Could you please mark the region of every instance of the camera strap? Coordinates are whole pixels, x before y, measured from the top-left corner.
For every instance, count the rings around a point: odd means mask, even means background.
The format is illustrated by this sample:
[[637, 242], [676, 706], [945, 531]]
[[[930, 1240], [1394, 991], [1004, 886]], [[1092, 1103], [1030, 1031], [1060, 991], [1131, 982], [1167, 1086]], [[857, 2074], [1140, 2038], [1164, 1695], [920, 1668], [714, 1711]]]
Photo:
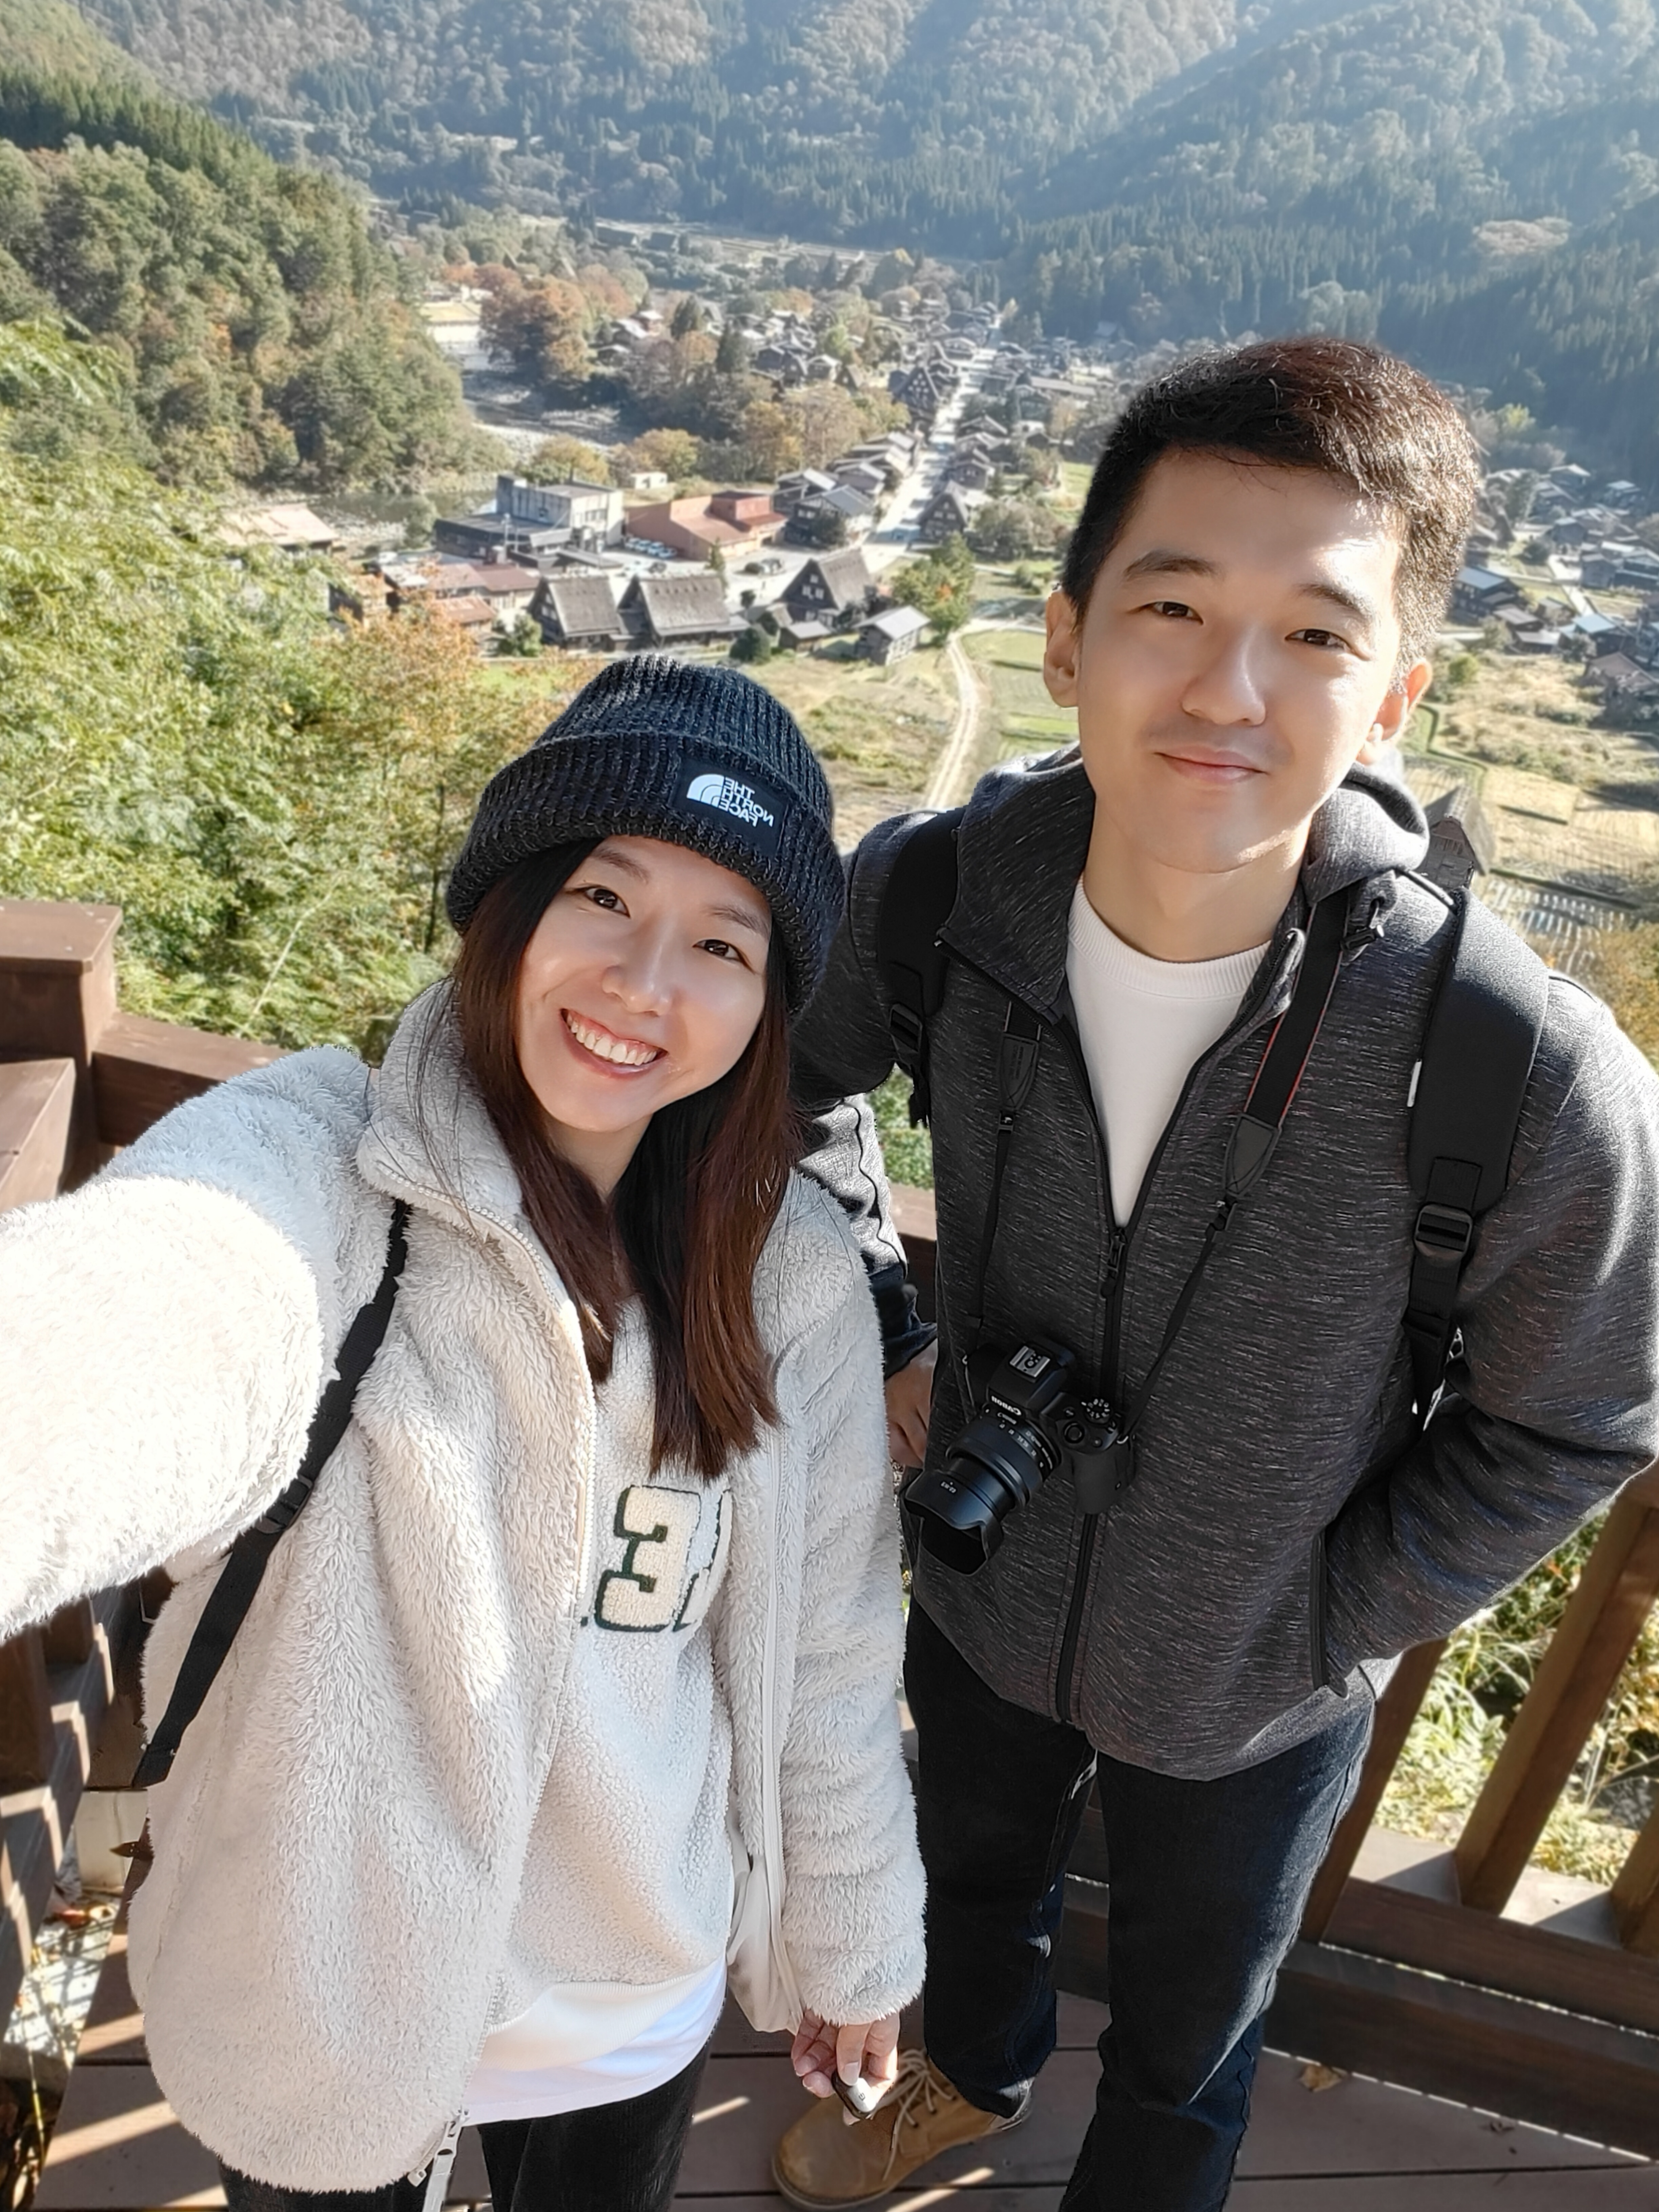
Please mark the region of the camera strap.
[[[1290, 1002], [1274, 1024], [1242, 1113], [1233, 1126], [1225, 1158], [1222, 1194], [1205, 1231], [1200, 1249], [1172, 1309], [1159, 1348], [1120, 1421], [1120, 1435], [1127, 1444], [1146, 1410], [1161, 1370], [1180, 1334], [1210, 1259], [1237, 1207], [1257, 1183], [1272, 1159], [1330, 1004], [1342, 959], [1348, 904], [1346, 894], [1337, 893], [1319, 902], [1310, 921], [1301, 964]], [[967, 1349], [976, 1347], [982, 1332], [985, 1290], [1000, 1214], [1002, 1188], [1015, 1123], [1035, 1077], [1042, 1024], [1029, 1009], [1011, 999], [999, 1046], [1000, 1114], [990, 1188], [981, 1237], [974, 1311], [968, 1316]]]
[[1010, 997], [999, 1045], [999, 1115], [990, 1188], [982, 1228], [975, 1277], [975, 1310], [968, 1315], [967, 1348], [976, 1347], [982, 1332], [984, 1295], [998, 1226], [1007, 1159], [1018, 1115], [1029, 1095], [1037, 1067], [1042, 1024], [1031, 1009]]
[[1243, 1109], [1233, 1128], [1225, 1159], [1223, 1194], [1206, 1227], [1199, 1255], [1176, 1301], [1157, 1354], [1121, 1418], [1121, 1435], [1131, 1437], [1150, 1401], [1158, 1376], [1181, 1332], [1212, 1254], [1230, 1224], [1235, 1209], [1258, 1182], [1271, 1161], [1329, 1006], [1341, 964], [1347, 914], [1346, 896], [1338, 893], [1319, 902], [1310, 920], [1301, 967], [1291, 1001], [1273, 1027]]

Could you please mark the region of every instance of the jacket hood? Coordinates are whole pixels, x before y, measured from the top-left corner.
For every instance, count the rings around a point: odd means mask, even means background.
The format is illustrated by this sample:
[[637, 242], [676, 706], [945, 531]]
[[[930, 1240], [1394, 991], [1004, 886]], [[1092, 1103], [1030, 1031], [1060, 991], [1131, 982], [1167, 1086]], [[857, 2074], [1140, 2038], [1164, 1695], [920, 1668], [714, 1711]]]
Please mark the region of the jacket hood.
[[[994, 770], [981, 780], [965, 809], [960, 836], [961, 891], [944, 933], [952, 949], [1051, 1018], [1065, 1006], [1069, 906], [1087, 855], [1095, 804], [1077, 746], [1061, 753]], [[1315, 816], [1297, 895], [1275, 933], [1274, 947], [1303, 922], [1310, 906], [1335, 893], [1363, 886], [1366, 895], [1354, 901], [1360, 935], [1377, 934], [1395, 900], [1397, 874], [1419, 866], [1427, 850], [1427, 829], [1420, 807], [1404, 783], [1383, 771], [1357, 765]], [[1263, 963], [1264, 975], [1280, 964], [1272, 957]]]
[[1419, 868], [1428, 851], [1428, 825], [1419, 802], [1401, 779], [1382, 769], [1357, 764], [1313, 818], [1300, 885], [1310, 903], [1351, 885]]

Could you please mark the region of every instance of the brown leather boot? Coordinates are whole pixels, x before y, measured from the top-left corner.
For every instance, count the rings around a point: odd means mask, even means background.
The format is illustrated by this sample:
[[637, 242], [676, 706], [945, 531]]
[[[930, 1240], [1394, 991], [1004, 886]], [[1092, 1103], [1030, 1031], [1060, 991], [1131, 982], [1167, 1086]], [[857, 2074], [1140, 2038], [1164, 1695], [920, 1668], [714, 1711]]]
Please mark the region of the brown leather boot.
[[772, 2172], [779, 2189], [790, 2203], [812, 2212], [870, 2204], [881, 2197], [941, 2153], [956, 2145], [1005, 2130], [1018, 2123], [994, 2116], [967, 2102], [919, 2048], [901, 2052], [896, 2081], [873, 2114], [848, 2126], [839, 2100], [820, 2100], [782, 2136], [774, 2154]]

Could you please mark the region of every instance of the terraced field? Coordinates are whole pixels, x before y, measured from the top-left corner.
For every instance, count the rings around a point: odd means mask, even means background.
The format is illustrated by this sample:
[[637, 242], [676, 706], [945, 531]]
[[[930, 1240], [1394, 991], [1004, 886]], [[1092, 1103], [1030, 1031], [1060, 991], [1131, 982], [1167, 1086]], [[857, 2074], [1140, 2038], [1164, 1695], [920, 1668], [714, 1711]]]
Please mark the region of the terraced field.
[[964, 647], [978, 669], [990, 696], [990, 712], [998, 727], [998, 741], [989, 757], [1003, 757], [1057, 748], [1073, 743], [1076, 734], [1075, 714], [1056, 708], [1047, 691], [1041, 675], [1043, 641], [1039, 630], [1021, 627], [974, 629], [964, 635]]

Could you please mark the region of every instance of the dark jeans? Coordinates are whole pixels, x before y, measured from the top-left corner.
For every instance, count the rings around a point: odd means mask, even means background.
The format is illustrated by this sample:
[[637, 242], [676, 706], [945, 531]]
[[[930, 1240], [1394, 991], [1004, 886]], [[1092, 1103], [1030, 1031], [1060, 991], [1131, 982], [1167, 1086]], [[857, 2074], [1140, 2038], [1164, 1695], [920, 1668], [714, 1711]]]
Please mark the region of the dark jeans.
[[[478, 2130], [490, 2185], [492, 2212], [667, 2212], [688, 2134], [695, 2099], [707, 2056], [706, 2049], [679, 2076], [640, 2097], [551, 2117], [484, 2124]], [[314, 2192], [283, 2189], [252, 2180], [220, 2165], [229, 2212], [419, 2212], [426, 2184], [401, 2178], [373, 2191]]]
[[1251, 2087], [1276, 1972], [1295, 1939], [1310, 1886], [1356, 1782], [1370, 1729], [1369, 1702], [1312, 1741], [1243, 1771], [1206, 1784], [1177, 1780], [1097, 1755], [1082, 1733], [998, 1698], [915, 1603], [911, 1604], [905, 1684], [918, 1735], [918, 1829], [927, 1878], [925, 2036], [931, 2059], [972, 2104], [1006, 2117], [1018, 2112], [1056, 2039], [1051, 1956], [1063, 1909], [1064, 1869], [1097, 1777], [1111, 1875], [1107, 1978], [1111, 2021], [1099, 2044], [1103, 2068], [1096, 2111], [1060, 2212], [1214, 2212], [1224, 2203], [1249, 2115]]

